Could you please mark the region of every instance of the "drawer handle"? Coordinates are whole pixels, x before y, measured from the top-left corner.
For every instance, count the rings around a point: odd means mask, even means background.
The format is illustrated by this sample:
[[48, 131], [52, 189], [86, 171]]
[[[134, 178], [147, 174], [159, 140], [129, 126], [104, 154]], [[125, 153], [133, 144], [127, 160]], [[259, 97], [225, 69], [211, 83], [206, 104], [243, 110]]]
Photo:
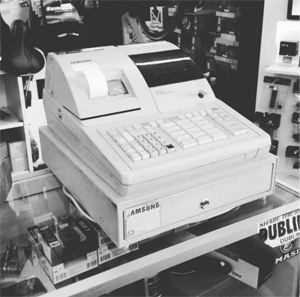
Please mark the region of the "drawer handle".
[[203, 209], [207, 207], [208, 207], [209, 203], [209, 199], [205, 199], [201, 201], [200, 205], [201, 209]]

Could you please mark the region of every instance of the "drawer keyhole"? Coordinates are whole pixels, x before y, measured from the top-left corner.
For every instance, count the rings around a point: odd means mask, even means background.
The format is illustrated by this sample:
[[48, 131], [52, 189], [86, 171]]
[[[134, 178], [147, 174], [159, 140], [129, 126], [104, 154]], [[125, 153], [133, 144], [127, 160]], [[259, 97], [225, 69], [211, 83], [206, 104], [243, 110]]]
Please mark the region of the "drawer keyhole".
[[208, 207], [209, 203], [209, 199], [205, 199], [201, 201], [200, 205], [201, 209], [203, 209], [207, 207]]

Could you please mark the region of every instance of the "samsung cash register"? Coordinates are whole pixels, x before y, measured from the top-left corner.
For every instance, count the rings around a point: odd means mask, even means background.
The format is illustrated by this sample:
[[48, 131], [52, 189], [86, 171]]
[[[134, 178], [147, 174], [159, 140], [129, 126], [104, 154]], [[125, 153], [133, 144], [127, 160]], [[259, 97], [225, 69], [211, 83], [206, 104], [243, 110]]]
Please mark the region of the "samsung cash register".
[[270, 136], [214, 96], [212, 89], [193, 60], [174, 45], [166, 41], [141, 44], [84, 49], [66, 53], [50, 53], [47, 59], [45, 83], [43, 98], [48, 126], [41, 127], [40, 132], [43, 160], [62, 183], [109, 236], [118, 247], [123, 247], [184, 225], [208, 219], [240, 205], [271, 194], [274, 186], [277, 162], [277, 157], [269, 153], [270, 145]]

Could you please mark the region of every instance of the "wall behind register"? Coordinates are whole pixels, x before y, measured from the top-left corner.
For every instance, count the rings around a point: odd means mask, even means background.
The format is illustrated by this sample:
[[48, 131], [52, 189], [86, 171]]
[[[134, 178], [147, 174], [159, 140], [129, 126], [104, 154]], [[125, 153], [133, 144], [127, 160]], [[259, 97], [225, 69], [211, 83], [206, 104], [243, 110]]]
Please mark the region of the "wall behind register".
[[[270, 73], [266, 73], [265, 69], [277, 62], [279, 49], [279, 42], [285, 38], [300, 41], [300, 36], [299, 32], [300, 22], [295, 20], [287, 20], [287, 8], [288, 0], [265, 0], [262, 35], [257, 92], [256, 111], [265, 111], [262, 107], [266, 105], [265, 102], [270, 100], [269, 93], [266, 93], [266, 83], [263, 82], [265, 76], [278, 77], [291, 79], [291, 85], [287, 89], [283, 111], [277, 111], [276, 113], [281, 114], [281, 119], [280, 126], [274, 134], [274, 139], [279, 141], [277, 156], [279, 156], [278, 177], [287, 181], [292, 185], [299, 187], [299, 169], [293, 169], [290, 161], [285, 156], [286, 147], [290, 145], [295, 146], [299, 146], [299, 143], [292, 140], [292, 135], [294, 127], [291, 121], [296, 99], [292, 91], [294, 81], [298, 78], [295, 76], [287, 76]], [[278, 92], [277, 99], [280, 97]]]

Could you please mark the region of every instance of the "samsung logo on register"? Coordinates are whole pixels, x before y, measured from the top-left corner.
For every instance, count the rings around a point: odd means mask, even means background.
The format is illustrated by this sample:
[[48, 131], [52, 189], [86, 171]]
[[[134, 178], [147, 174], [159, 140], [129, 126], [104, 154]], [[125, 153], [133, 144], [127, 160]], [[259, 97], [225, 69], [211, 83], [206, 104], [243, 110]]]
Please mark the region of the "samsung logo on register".
[[149, 204], [148, 204], [144, 206], [140, 207], [138, 207], [132, 210], [130, 213], [131, 216], [143, 213], [149, 211], [159, 208], [160, 206], [158, 202], [155, 203]]

